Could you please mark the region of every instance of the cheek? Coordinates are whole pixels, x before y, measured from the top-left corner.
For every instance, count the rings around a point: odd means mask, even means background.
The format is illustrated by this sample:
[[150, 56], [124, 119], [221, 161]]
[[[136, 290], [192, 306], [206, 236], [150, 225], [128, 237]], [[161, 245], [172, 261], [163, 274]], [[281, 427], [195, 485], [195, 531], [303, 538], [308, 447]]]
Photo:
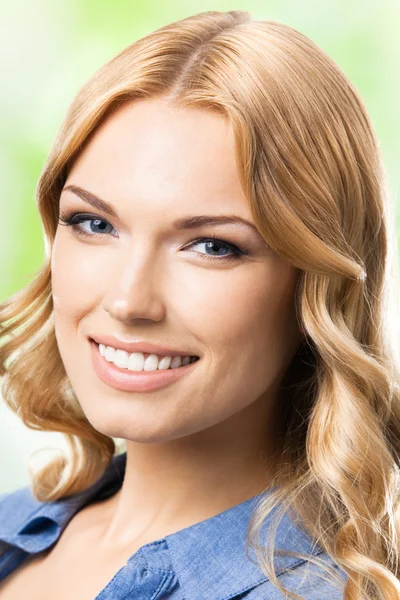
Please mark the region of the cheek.
[[[296, 323], [294, 307], [295, 275], [290, 267], [272, 262], [255, 264], [220, 273], [211, 279], [211, 274], [200, 286], [198, 281], [191, 287], [182, 303], [182, 315], [185, 305], [191, 316], [189, 327], [192, 334], [196, 333], [205, 349], [208, 363], [202, 382], [202, 388], [198, 393], [202, 396], [201, 413], [207, 423], [224, 418], [244, 407], [260, 396], [282, 376], [295, 351], [296, 342]], [[190, 310], [191, 301], [196, 310]]]
[[77, 241], [73, 240], [70, 232], [57, 233], [53, 246], [51, 262], [51, 280], [55, 317], [59, 320], [64, 320], [78, 319], [89, 311], [102, 296], [103, 288], [107, 279], [107, 266], [101, 251], [96, 253], [95, 246], [85, 248]]
[[244, 267], [224, 272], [203, 285], [194, 286], [189, 294], [197, 311], [193, 311], [191, 325], [198, 331], [209, 350], [220, 361], [226, 361], [226, 367], [231, 366], [232, 362], [241, 362], [247, 366], [260, 360], [260, 356], [266, 357], [269, 362], [284, 355], [287, 348], [292, 345], [296, 326], [294, 307], [294, 297], [295, 281], [293, 269], [280, 263], [276, 265], [272, 263], [250, 264]]

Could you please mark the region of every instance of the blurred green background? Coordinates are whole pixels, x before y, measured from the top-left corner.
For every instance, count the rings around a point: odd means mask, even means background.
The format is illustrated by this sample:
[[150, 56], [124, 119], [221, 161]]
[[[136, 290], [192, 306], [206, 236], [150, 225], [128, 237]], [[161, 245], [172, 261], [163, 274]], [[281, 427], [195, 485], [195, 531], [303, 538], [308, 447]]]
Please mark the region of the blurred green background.
[[[399, 173], [398, 169], [400, 130], [400, 78], [399, 74], [400, 48], [398, 33], [400, 21], [400, 2], [396, 0], [332, 0], [323, 2], [286, 0], [248, 0], [242, 3], [215, 0], [211, 2], [172, 0], [168, 3], [152, 0], [136, 2], [121, 0], [111, 2], [88, 0], [20, 0], [9, 2], [2, 0], [0, 24], [0, 63], [1, 83], [0, 106], [0, 179], [2, 218], [2, 228], [0, 260], [0, 301], [26, 285], [43, 263], [44, 249], [42, 226], [36, 209], [35, 190], [40, 173], [66, 110], [79, 88], [95, 70], [133, 41], [167, 23], [207, 10], [248, 10], [255, 19], [270, 19], [280, 21], [297, 29], [312, 39], [332, 57], [356, 86], [368, 109], [380, 144], [396, 214], [397, 232], [400, 226]], [[7, 459], [1, 466], [0, 493], [28, 483], [27, 459], [32, 450], [51, 444], [64, 447], [60, 434], [33, 432], [24, 427], [13, 413], [0, 401], [0, 451]]]

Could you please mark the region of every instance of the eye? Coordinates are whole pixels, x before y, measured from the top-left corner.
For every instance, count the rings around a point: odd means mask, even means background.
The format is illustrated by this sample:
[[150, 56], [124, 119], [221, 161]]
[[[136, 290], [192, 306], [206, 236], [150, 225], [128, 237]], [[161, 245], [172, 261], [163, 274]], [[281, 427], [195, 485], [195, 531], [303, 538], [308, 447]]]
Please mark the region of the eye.
[[219, 256], [211, 255], [202, 255], [207, 259], [215, 259], [219, 260], [224, 259], [235, 259], [239, 258], [243, 255], [247, 255], [248, 251], [240, 248], [237, 246], [225, 240], [214, 237], [208, 237], [206, 238], [200, 238], [191, 243], [190, 246], [202, 244], [205, 244], [207, 249], [217, 253], [219, 249], [226, 249], [230, 250], [231, 254], [224, 254]]
[[[110, 232], [106, 231], [107, 227], [114, 229], [107, 221], [96, 215], [80, 213], [73, 213], [69, 214], [60, 214], [59, 219], [59, 224], [65, 226], [70, 227], [76, 235], [88, 237], [100, 237]], [[206, 248], [214, 252], [219, 252], [221, 249], [230, 251], [230, 254], [214, 255], [205, 254], [198, 252], [196, 253], [206, 259], [217, 260], [233, 260], [249, 254], [248, 250], [241, 248], [234, 244], [225, 240], [211, 236], [197, 239], [185, 247], [189, 247], [195, 245], [206, 244]], [[81, 227], [83, 223], [90, 223], [89, 228], [100, 228], [100, 232], [86, 231]]]
[[[71, 228], [77, 235], [82, 235], [88, 237], [95, 237], [99, 235], [103, 235], [106, 228], [104, 225], [105, 224], [113, 228], [108, 222], [95, 215], [86, 214], [82, 213], [73, 213], [71, 214], [60, 214], [59, 219], [60, 224]], [[96, 232], [88, 232], [82, 229], [79, 225], [86, 222], [92, 222], [95, 224], [94, 227], [100, 227], [100, 233]]]

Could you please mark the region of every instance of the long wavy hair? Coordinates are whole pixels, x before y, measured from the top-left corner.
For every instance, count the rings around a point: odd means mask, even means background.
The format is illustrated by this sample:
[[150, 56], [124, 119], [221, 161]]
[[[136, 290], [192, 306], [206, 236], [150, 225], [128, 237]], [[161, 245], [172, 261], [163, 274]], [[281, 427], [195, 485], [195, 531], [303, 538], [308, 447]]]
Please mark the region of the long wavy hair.
[[[60, 454], [31, 475], [33, 495], [44, 503], [77, 493], [97, 481], [117, 451], [116, 441], [95, 430], [86, 418], [68, 380], [55, 337], [51, 283], [51, 252], [58, 222], [59, 198], [70, 167], [101, 122], [124, 102], [159, 96], [175, 105], [215, 111], [229, 119], [233, 129], [240, 180], [261, 235], [279, 255], [301, 271], [295, 299], [303, 340], [286, 373], [282, 387], [285, 391], [273, 494], [265, 496], [253, 514], [247, 540], [255, 549], [261, 567], [273, 583], [290, 598], [303, 598], [280, 585], [273, 564], [273, 536], [285, 511], [298, 515], [305, 529], [346, 573], [345, 599], [400, 599], [399, 567], [400, 445], [399, 286], [394, 209], [372, 124], [358, 92], [334, 61], [306, 36], [279, 21], [254, 21], [247, 11], [207, 11], [164, 26], [128, 46], [93, 74], [73, 98], [42, 172], [37, 187], [37, 203], [44, 229], [45, 262], [31, 283], [0, 304], [0, 370], [3, 399], [30, 429], [65, 433], [70, 455]], [[268, 546], [259, 543], [259, 532], [268, 514], [277, 508]], [[322, 565], [316, 557], [277, 550]]]

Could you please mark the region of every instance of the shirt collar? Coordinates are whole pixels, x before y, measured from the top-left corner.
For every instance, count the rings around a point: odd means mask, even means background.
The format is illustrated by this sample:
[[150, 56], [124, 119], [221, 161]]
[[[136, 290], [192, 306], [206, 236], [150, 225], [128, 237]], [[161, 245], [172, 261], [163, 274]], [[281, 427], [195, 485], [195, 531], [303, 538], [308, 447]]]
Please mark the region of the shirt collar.
[[57, 539], [72, 517], [88, 503], [111, 495], [121, 487], [125, 470], [126, 460], [126, 453], [115, 456], [100, 478], [93, 484], [84, 490], [75, 494], [58, 500], [47, 502], [39, 502], [33, 495], [29, 486], [17, 490], [7, 495], [0, 503], [0, 521], [1, 525], [0, 540], [9, 544], [16, 546], [29, 553], [38, 552], [46, 548]]
[[[227, 600], [269, 579], [257, 565], [253, 549], [246, 553], [246, 537], [250, 516], [258, 501], [264, 496], [265, 492], [207, 519], [165, 537], [174, 570], [188, 600], [204, 600], [212, 588], [215, 599]], [[10, 494], [8, 504], [7, 498], [0, 503], [0, 521], [2, 525], [0, 540], [29, 552], [38, 552], [46, 548], [57, 539], [71, 518], [89, 502], [110, 496], [121, 487], [126, 465], [126, 452], [114, 457], [102, 476], [90, 487], [72, 496], [51, 502], [38, 502], [33, 496], [28, 486]], [[275, 548], [315, 555], [323, 553], [314, 541], [285, 514], [276, 532]], [[298, 557], [274, 556], [276, 575], [300, 563]], [[261, 541], [265, 540], [274, 511], [267, 518], [262, 527]]]
[[[223, 600], [235, 597], [268, 580], [268, 576], [261, 571], [252, 548], [248, 547], [248, 556], [246, 552], [246, 535], [251, 514], [258, 501], [265, 497], [265, 493], [254, 497], [206, 520], [170, 535], [166, 536], [175, 570], [186, 597], [191, 600], [205, 600], [213, 590], [213, 598]], [[322, 554], [323, 550], [285, 514], [277, 529], [274, 546], [276, 548], [313, 555]], [[274, 556], [274, 565], [277, 576], [287, 569], [295, 567], [303, 561], [297, 557], [285, 556]], [[270, 528], [271, 521], [276, 511], [274, 509], [264, 522], [261, 531], [261, 542], [265, 541]], [[270, 488], [270, 492], [277, 488]]]

